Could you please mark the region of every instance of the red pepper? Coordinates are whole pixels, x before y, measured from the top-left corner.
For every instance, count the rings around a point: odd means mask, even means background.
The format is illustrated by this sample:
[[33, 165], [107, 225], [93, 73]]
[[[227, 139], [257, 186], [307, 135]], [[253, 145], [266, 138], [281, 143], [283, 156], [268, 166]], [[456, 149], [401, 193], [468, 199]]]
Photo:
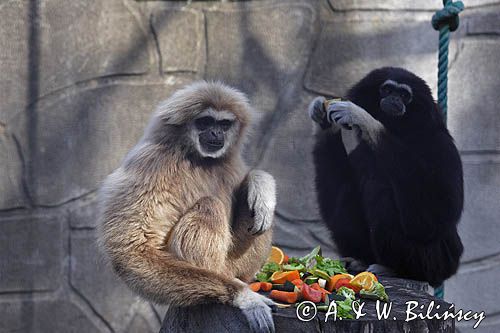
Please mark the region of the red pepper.
[[324, 294], [330, 294], [330, 292], [325, 289], [320, 287], [319, 283], [314, 283], [310, 285], [311, 288], [315, 290], [321, 291]]
[[335, 290], [337, 290], [341, 288], [342, 287], [346, 287], [356, 292], [355, 288], [350, 284], [350, 279], [346, 278], [342, 278], [337, 281], [335, 285]]
[[304, 300], [310, 301], [316, 303], [317, 303], [321, 302], [323, 295], [321, 291], [315, 290], [305, 283], [304, 283], [301, 290], [302, 296]]

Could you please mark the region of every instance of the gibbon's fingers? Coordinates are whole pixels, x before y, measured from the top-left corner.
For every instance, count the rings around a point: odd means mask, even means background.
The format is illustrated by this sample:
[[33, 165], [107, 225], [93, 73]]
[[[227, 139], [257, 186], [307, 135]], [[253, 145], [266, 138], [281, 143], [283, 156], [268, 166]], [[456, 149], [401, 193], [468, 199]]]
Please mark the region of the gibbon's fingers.
[[234, 302], [235, 306], [239, 308], [247, 319], [252, 332], [257, 333], [274, 333], [275, 331], [271, 308], [275, 306], [273, 301], [246, 288], [240, 292]]
[[220, 200], [214, 197], [203, 197], [189, 210], [185, 214], [174, 227], [167, 243], [170, 250], [180, 258], [193, 264], [200, 267], [220, 272], [224, 272], [226, 268], [225, 265], [226, 258], [231, 242], [231, 232], [224, 205]]
[[252, 170], [248, 176], [248, 205], [254, 217], [254, 223], [248, 230], [251, 234], [256, 235], [261, 234], [271, 228], [273, 220], [276, 203], [276, 186], [274, 178], [269, 174], [260, 170]]
[[326, 100], [323, 96], [318, 96], [309, 104], [308, 111], [309, 116], [313, 121], [317, 123], [321, 126], [327, 126], [328, 124], [326, 111], [324, 107], [324, 103]]

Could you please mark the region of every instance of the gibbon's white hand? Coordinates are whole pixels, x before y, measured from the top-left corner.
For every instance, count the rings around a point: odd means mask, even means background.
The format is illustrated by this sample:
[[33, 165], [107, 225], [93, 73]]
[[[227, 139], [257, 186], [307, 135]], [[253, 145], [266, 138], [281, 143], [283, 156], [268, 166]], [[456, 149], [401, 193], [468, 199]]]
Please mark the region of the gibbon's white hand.
[[384, 126], [364, 109], [357, 105], [349, 101], [338, 101], [330, 104], [326, 110], [328, 121], [341, 125], [344, 130], [355, 130], [351, 135], [345, 135], [348, 133], [343, 133], [342, 138], [346, 137], [345, 142], [352, 141], [352, 144], [349, 143], [345, 150], [351, 149], [348, 153], [354, 149], [359, 143], [357, 138], [365, 140], [371, 145], [375, 145], [377, 142], [380, 134], [383, 130]]
[[264, 232], [270, 229], [272, 225], [276, 203], [276, 184], [274, 178], [266, 172], [261, 170], [253, 170], [249, 172], [248, 191], [248, 205], [254, 221], [253, 225], [249, 227], [249, 232], [254, 235], [262, 234]]

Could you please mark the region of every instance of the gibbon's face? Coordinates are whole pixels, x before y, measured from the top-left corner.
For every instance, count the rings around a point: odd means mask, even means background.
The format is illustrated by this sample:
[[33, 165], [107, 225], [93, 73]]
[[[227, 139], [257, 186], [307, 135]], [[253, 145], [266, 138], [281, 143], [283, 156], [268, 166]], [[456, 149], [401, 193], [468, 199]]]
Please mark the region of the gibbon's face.
[[211, 109], [207, 109], [194, 119], [190, 125], [190, 137], [196, 150], [202, 157], [217, 158], [222, 157], [235, 142], [239, 131], [239, 124], [236, 117], [232, 112], [226, 111], [218, 111]]
[[413, 98], [413, 92], [410, 86], [406, 84], [397, 82], [393, 80], [387, 80], [379, 87], [380, 97], [380, 109], [388, 115], [393, 116], [399, 117], [404, 115], [407, 111], [407, 107], [411, 102]]

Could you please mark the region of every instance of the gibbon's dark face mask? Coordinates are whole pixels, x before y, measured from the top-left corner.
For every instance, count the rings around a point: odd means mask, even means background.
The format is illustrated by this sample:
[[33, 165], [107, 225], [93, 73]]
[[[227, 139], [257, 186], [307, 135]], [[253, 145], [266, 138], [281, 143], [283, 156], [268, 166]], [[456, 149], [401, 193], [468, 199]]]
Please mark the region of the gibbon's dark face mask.
[[209, 116], [205, 116], [195, 120], [195, 124], [196, 128], [199, 132], [199, 141], [202, 148], [206, 151], [211, 153], [216, 152], [223, 148], [225, 144], [226, 133], [232, 126], [234, 121], [229, 119], [223, 119], [217, 120], [214, 118]]
[[413, 93], [411, 87], [405, 84], [401, 84], [395, 81], [391, 80], [387, 80], [379, 88], [381, 100], [380, 101], [380, 107], [382, 111], [389, 115], [394, 116], [401, 116], [405, 114], [407, 105], [412, 102]]

